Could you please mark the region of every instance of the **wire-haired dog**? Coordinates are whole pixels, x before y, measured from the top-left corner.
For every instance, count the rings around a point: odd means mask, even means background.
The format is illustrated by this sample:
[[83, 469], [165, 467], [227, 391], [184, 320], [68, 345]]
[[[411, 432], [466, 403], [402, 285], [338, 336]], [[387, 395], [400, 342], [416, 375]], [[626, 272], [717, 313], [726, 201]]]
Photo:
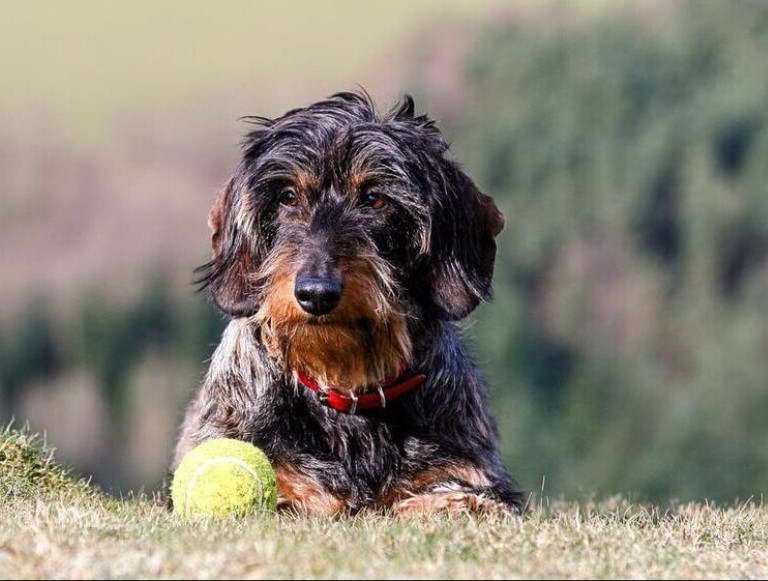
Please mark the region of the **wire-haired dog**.
[[220, 309], [233, 317], [213, 357], [204, 385], [187, 412], [174, 459], [208, 438], [231, 437], [255, 443], [270, 457], [278, 474], [279, 506], [305, 513], [331, 515], [385, 508], [399, 514], [445, 511], [521, 511], [524, 498], [501, 463], [483, 380], [465, 351], [455, 321], [465, 318], [490, 292], [496, 249], [494, 238], [503, 229], [504, 217], [455, 162], [446, 158], [448, 147], [432, 120], [415, 112], [410, 96], [383, 118], [365, 94], [341, 93], [305, 108], [293, 110], [278, 119], [251, 118], [260, 126], [245, 137], [242, 160], [209, 214], [214, 258], [202, 268], [202, 280]]

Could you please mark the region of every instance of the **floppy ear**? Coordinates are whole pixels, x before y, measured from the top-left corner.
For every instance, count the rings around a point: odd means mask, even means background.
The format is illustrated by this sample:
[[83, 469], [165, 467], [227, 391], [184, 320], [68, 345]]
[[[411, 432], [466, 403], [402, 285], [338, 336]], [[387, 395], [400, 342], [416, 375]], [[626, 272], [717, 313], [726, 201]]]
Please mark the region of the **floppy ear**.
[[257, 298], [253, 279], [258, 267], [255, 251], [233, 217], [233, 208], [235, 201], [235, 184], [232, 178], [216, 198], [208, 216], [208, 224], [211, 230], [212, 256], [210, 261], [198, 269], [202, 276], [198, 280], [202, 287], [208, 289], [216, 304], [222, 311], [234, 317], [252, 316], [258, 309]]
[[447, 200], [438, 205], [432, 229], [429, 279], [432, 303], [437, 315], [444, 320], [458, 320], [472, 312], [480, 302], [490, 297], [496, 250], [495, 238], [502, 230], [506, 221], [503, 214], [498, 210], [492, 198], [480, 192], [473, 182], [458, 166], [450, 162], [447, 171]]

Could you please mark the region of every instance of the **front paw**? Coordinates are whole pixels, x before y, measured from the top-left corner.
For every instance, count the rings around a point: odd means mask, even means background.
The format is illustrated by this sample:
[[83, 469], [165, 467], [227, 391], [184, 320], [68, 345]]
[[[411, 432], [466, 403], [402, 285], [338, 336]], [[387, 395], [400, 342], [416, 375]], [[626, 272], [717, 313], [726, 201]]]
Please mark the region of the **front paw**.
[[347, 505], [343, 498], [326, 489], [318, 479], [294, 466], [286, 464], [279, 464], [276, 468], [278, 495], [277, 510], [304, 516], [329, 517], [341, 516], [347, 512]]
[[398, 502], [392, 506], [393, 514], [398, 517], [412, 518], [440, 514], [513, 514], [512, 510], [505, 505], [480, 494], [472, 492], [452, 491], [435, 491], [428, 493], [418, 494]]

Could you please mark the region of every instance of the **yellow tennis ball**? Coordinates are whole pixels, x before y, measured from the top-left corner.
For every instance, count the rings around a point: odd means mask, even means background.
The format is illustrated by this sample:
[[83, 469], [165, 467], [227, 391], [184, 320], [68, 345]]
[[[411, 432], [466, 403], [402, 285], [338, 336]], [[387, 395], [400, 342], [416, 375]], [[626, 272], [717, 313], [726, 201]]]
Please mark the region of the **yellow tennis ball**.
[[174, 509], [177, 513], [187, 516], [210, 516], [221, 517], [233, 514], [242, 516], [256, 509], [275, 509], [277, 490], [275, 473], [266, 455], [258, 448], [246, 442], [223, 438], [208, 441], [196, 447], [184, 456], [174, 475], [171, 491]]

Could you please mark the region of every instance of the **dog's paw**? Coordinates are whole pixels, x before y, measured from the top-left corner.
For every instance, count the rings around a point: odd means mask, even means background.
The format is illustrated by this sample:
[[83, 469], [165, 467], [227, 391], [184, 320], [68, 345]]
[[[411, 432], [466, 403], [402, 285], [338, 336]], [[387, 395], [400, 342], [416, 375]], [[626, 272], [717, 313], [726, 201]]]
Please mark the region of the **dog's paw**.
[[507, 506], [482, 495], [470, 492], [452, 491], [434, 491], [429, 493], [414, 495], [395, 504], [392, 508], [393, 514], [398, 517], [411, 518], [441, 514], [510, 514], [511, 510]]

